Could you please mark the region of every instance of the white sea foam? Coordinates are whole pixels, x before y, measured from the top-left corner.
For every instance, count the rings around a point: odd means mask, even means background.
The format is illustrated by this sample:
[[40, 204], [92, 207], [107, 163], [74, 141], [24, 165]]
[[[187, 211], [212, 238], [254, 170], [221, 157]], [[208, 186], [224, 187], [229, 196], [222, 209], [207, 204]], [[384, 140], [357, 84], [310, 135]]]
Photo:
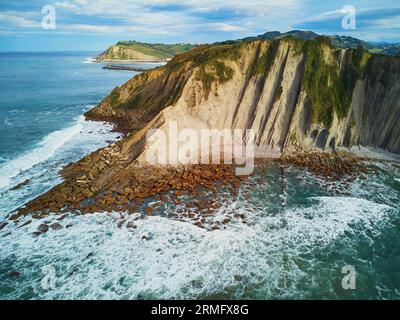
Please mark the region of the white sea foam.
[[85, 59], [82, 63], [88, 64], [93, 63], [97, 62], [96, 61], [96, 59], [94, 58], [85, 58]]
[[4, 121], [4, 124], [10, 126], [14, 124], [9, 120], [8, 116]]
[[[247, 225], [239, 222], [228, 225], [225, 230], [209, 232], [190, 224], [156, 216], [137, 221], [137, 228], [131, 231], [124, 227], [117, 228], [117, 215], [100, 214], [68, 218], [62, 222], [64, 226], [70, 223], [74, 224], [71, 228], [55, 231], [51, 230], [45, 235], [35, 238], [27, 232], [36, 229], [40, 221], [33, 221], [31, 225], [13, 231], [12, 235], [2, 239], [3, 258], [12, 255], [17, 266], [22, 262], [35, 267], [24, 270], [24, 280], [12, 295], [17, 298], [32, 288], [36, 298], [55, 299], [79, 299], [194, 298], [226, 296], [233, 298], [308, 298], [313, 285], [313, 277], [320, 271], [325, 279], [341, 270], [335, 265], [327, 265], [315, 255], [319, 252], [326, 252], [337, 239], [358, 236], [373, 240], [390, 220], [392, 209], [387, 206], [356, 198], [319, 197], [311, 199], [311, 206], [284, 211], [281, 215], [266, 215], [256, 211], [252, 212], [243, 204], [234, 208], [254, 218]], [[40, 285], [43, 275], [40, 271], [44, 265], [54, 265], [57, 275], [57, 288], [49, 291], [43, 290]], [[2, 232], [9, 232], [13, 226], [7, 226]], [[145, 233], [150, 240], [141, 239]], [[308, 254], [307, 260], [301, 257]], [[335, 290], [330, 287], [326, 290]]]
[[49, 134], [39, 143], [37, 147], [16, 158], [11, 160], [0, 166], [0, 190], [3, 188], [8, 186], [11, 178], [43, 161], [48, 159], [61, 147], [70, 139], [81, 131], [84, 120], [84, 116], [80, 116], [74, 125], [65, 129], [53, 132]]
[[[58, 173], [62, 167], [71, 162], [76, 161], [91, 152], [108, 144], [108, 141], [115, 141], [119, 135], [117, 132], [112, 132], [112, 125], [102, 122], [84, 121], [80, 118], [73, 127], [80, 134], [75, 134], [61, 146], [48, 158], [42, 157], [43, 161], [39, 162], [22, 172], [9, 179], [8, 186], [1, 190], [0, 203], [0, 220], [2, 215], [15, 209], [35, 197], [49, 189], [61, 181]], [[28, 183], [17, 189], [13, 189], [13, 187], [27, 180], [30, 179]], [[13, 160], [4, 162], [0, 168], [7, 165]], [[35, 158], [35, 162], [40, 159]]]

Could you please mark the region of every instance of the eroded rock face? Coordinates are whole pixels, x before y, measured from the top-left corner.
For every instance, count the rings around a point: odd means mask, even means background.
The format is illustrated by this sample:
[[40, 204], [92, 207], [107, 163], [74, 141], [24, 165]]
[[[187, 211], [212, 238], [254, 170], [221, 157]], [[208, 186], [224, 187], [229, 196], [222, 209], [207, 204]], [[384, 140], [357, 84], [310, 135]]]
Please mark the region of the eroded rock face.
[[309, 149], [334, 150], [339, 147], [364, 146], [387, 150], [396, 153], [400, 153], [400, 128], [397, 124], [400, 117], [400, 58], [384, 56], [376, 56], [361, 50], [333, 48], [325, 39], [306, 41], [287, 38], [273, 41], [256, 41], [231, 45], [205, 46], [176, 57], [164, 67], [144, 73], [132, 79], [116, 90], [88, 115], [92, 118], [132, 118], [130, 132], [136, 133], [123, 141], [122, 152], [125, 156], [135, 155], [139, 162], [144, 162], [143, 152], [147, 149], [143, 137], [150, 128], [159, 128], [166, 133], [172, 120], [178, 123], [178, 130], [189, 128], [197, 130], [206, 129], [253, 129], [259, 154], [264, 155]]

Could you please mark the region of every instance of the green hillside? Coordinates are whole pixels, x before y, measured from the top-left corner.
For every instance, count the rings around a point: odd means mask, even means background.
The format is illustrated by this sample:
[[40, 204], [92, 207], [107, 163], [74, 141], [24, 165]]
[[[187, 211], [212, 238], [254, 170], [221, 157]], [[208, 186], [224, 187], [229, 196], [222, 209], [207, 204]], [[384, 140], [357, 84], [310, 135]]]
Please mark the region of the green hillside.
[[[400, 56], [400, 43], [374, 43], [368, 42], [349, 36], [344, 36], [334, 35], [332, 36], [324, 36], [331, 39], [332, 45], [339, 48], [350, 48], [355, 49], [359, 47], [363, 48], [371, 53], [382, 54], [396, 56]], [[260, 35], [232, 41], [221, 42], [221, 44], [226, 44], [238, 42], [243, 42], [257, 40], [273, 40], [291, 36], [297, 39], [304, 40], [312, 40], [317, 38], [321, 36], [311, 31], [293, 30], [288, 32], [284, 33], [277, 31], [266, 32], [266, 33]]]
[[165, 61], [170, 59], [177, 54], [183, 53], [188, 51], [197, 46], [189, 44], [159, 44], [145, 43], [134, 41], [120, 41], [115, 45], [109, 48], [104, 52], [98, 56], [98, 60], [146, 60], [153, 61], [151, 60]]

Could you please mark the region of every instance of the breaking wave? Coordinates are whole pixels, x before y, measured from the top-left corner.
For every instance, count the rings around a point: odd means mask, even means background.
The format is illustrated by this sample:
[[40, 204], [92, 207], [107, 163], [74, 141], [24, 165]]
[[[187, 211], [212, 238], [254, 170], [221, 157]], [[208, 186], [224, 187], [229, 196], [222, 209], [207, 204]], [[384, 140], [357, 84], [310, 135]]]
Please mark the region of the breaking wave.
[[80, 116], [74, 125], [65, 129], [53, 132], [49, 134], [39, 143], [37, 148], [33, 149], [18, 157], [0, 166], [0, 189], [8, 186], [11, 178], [43, 161], [48, 159], [61, 147], [69, 140], [79, 133], [82, 128], [84, 120], [84, 116]]
[[[3, 258], [13, 264], [9, 268], [17, 271], [25, 265], [35, 266], [25, 269], [23, 285], [17, 287], [8, 297], [19, 298], [23, 297], [53, 299], [124, 299], [251, 298], [255, 299], [314, 298], [315, 287], [319, 287], [318, 298], [337, 298], [341, 277], [340, 268], [349, 263], [352, 247], [331, 263], [326, 263], [326, 255], [335, 251], [333, 246], [346, 243], [355, 238], [373, 241], [389, 223], [393, 211], [392, 207], [353, 197], [311, 197], [308, 207], [285, 210], [281, 216], [250, 211], [246, 203], [234, 204], [236, 208], [252, 218], [246, 224], [238, 221], [228, 225], [224, 230], [209, 232], [188, 223], [156, 216], [136, 221], [137, 229], [117, 228], [118, 215], [101, 214], [68, 218], [63, 222], [64, 228], [59, 231], [49, 231], [46, 235], [35, 238], [30, 234], [41, 222], [35, 221], [30, 225], [15, 231], [3, 240]], [[49, 265], [55, 268], [57, 276], [57, 289], [47, 291], [41, 288], [42, 267]], [[319, 275], [328, 282], [321, 285]], [[149, 239], [143, 241], [143, 234]], [[11, 280], [3, 279], [4, 284]]]

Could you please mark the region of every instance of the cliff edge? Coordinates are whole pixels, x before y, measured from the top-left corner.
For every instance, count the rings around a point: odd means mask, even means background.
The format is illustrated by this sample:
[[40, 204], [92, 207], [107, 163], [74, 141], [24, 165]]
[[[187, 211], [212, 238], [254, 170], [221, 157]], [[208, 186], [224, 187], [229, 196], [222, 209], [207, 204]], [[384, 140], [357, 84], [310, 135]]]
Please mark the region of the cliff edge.
[[167, 65], [138, 75], [122, 86], [117, 88], [86, 116], [92, 119], [124, 121], [124, 131], [132, 134], [123, 141], [127, 154], [141, 154], [133, 142], [142, 140], [145, 132], [155, 126], [168, 131], [168, 122], [177, 121], [180, 129], [186, 128], [235, 129], [253, 129], [257, 147], [261, 155], [309, 149], [330, 150], [360, 146], [400, 153], [400, 127], [398, 123], [400, 115], [400, 58], [373, 54], [361, 49], [341, 49], [332, 46], [330, 40], [324, 37], [306, 41], [288, 37], [277, 40], [202, 46], [172, 59]]
[[[86, 114], [87, 118], [114, 122], [126, 134], [122, 140], [96, 151], [62, 170], [63, 182], [27, 204], [16, 213], [9, 216], [9, 220], [17, 220], [20, 216], [33, 213], [32, 218], [42, 218], [52, 213], [75, 213], [80, 214], [106, 211], [113, 212], [137, 212], [139, 206], [149, 215], [154, 210], [146, 207], [145, 199], [159, 197], [164, 204], [167, 194], [181, 195], [185, 192], [196, 194], [200, 188], [221, 188], [221, 183], [231, 186], [234, 194], [244, 177], [233, 174], [232, 165], [203, 165], [155, 166], [148, 163], [146, 153], [149, 147], [147, 132], [156, 128], [166, 133], [174, 123], [179, 131], [188, 128], [193, 130], [212, 129], [252, 129], [254, 133], [257, 158], [276, 158], [282, 165], [293, 164], [325, 177], [327, 182], [348, 181], [368, 172], [361, 159], [345, 151], [361, 146], [400, 154], [400, 58], [372, 54], [362, 49], [342, 49], [333, 47], [328, 39], [323, 37], [312, 40], [302, 40], [288, 37], [270, 41], [254, 41], [230, 44], [201, 46], [175, 57], [166, 65], [144, 72], [118, 87], [97, 106]], [[211, 204], [198, 203], [199, 208], [210, 211]], [[201, 219], [193, 222], [206, 228]]]

